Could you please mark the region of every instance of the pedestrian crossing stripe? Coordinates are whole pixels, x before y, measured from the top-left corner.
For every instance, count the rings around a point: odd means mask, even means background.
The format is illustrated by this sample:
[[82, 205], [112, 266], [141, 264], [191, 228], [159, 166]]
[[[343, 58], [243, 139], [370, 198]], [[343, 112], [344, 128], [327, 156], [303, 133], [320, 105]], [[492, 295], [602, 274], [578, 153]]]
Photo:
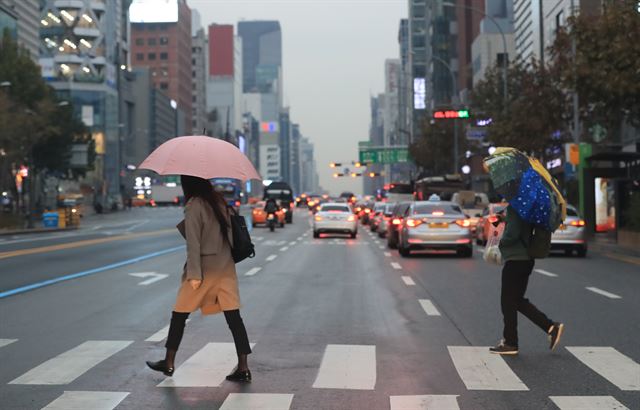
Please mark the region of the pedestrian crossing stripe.
[[460, 377], [468, 390], [520, 391], [525, 391], [529, 389], [510, 368], [501, 356], [490, 353], [489, 347], [459, 346], [448, 346], [449, 353], [456, 369]]
[[130, 345], [134, 341], [86, 341], [78, 346], [55, 357], [30, 370], [26, 373], [14, 380], [9, 383], [11, 384], [48, 385], [61, 385], [70, 383], [93, 367]]
[[17, 341], [19, 339], [0, 339], [0, 348], [1, 348], [8, 345], [13, 343]]
[[225, 400], [219, 410], [289, 410], [294, 396], [293, 394], [279, 394], [257, 393], [230, 393]]
[[460, 410], [459, 406], [457, 402], [457, 395], [407, 395], [405, 396], [390, 396], [390, 410]]
[[629, 358], [612, 347], [566, 347], [566, 349], [587, 366], [623, 391], [640, 391], [640, 365]]
[[130, 394], [127, 392], [108, 392], [86, 391], [65, 391], [64, 393], [46, 406], [41, 410], [83, 410], [87, 409], [96, 410], [113, 410], [123, 400]]
[[[145, 341], [150, 342], [159, 342], [165, 339], [166, 339], [167, 335], [168, 335], [169, 325], [167, 325], [146, 339], [145, 340]], [[191, 318], [187, 318], [186, 323], [188, 323], [191, 319]]]
[[560, 410], [586, 410], [590, 409], [597, 410], [630, 410], [612, 396], [550, 396], [550, 398]]
[[376, 382], [376, 347], [372, 345], [347, 345], [329, 344], [326, 347], [316, 379], [313, 385], [314, 388], [346, 389], [361, 390], [374, 390]]

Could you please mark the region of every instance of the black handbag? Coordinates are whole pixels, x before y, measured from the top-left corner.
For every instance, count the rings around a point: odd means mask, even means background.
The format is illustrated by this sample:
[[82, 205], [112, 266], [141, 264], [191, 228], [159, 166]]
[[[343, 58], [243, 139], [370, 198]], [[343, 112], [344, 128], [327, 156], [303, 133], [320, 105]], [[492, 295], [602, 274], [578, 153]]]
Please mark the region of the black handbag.
[[245, 218], [237, 213], [232, 207], [228, 207], [230, 211], [230, 215], [231, 229], [233, 237], [233, 245], [230, 240], [229, 242], [231, 246], [231, 251], [234, 262], [238, 263], [247, 258], [253, 258], [255, 255], [255, 248], [253, 243], [252, 243], [249, 231], [247, 227]]

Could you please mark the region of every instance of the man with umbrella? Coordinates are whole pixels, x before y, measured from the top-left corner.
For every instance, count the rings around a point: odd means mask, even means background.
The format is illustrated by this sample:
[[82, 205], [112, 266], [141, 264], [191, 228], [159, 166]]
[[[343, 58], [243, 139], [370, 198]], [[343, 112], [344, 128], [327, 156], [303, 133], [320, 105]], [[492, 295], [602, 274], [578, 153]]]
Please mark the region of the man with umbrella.
[[552, 231], [558, 227], [564, 217], [566, 204], [554, 181], [537, 161], [512, 148], [504, 148], [498, 150], [484, 162], [497, 192], [504, 196], [509, 203], [504, 220], [506, 224], [499, 246], [502, 259], [505, 263], [502, 272], [501, 305], [504, 325], [503, 338], [496, 346], [490, 348], [491, 353], [505, 355], [517, 355], [518, 350], [517, 313], [521, 313], [548, 334], [551, 350], [558, 346], [565, 325], [550, 319], [525, 297], [527, 286], [536, 258], [543, 258], [548, 255]]

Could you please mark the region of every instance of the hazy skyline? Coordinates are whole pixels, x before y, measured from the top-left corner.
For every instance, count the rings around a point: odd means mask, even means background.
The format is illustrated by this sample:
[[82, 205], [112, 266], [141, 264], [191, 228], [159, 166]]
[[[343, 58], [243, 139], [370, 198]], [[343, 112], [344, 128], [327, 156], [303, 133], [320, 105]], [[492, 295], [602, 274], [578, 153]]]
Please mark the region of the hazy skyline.
[[285, 105], [290, 106], [292, 121], [300, 124], [302, 133], [314, 143], [321, 185], [333, 193], [348, 190], [358, 193], [362, 192], [362, 178], [333, 178], [329, 163], [357, 160], [357, 142], [369, 139], [370, 113], [370, 97], [384, 91], [384, 61], [388, 58], [399, 58], [398, 33], [400, 19], [407, 16], [407, 2], [403, 0], [368, 1], [346, 0], [289, 1], [259, 0], [249, 1], [187, 0], [189, 6], [200, 13], [203, 27], [213, 23], [235, 25], [242, 20], [278, 20], [281, 24], [283, 43], [283, 76]]

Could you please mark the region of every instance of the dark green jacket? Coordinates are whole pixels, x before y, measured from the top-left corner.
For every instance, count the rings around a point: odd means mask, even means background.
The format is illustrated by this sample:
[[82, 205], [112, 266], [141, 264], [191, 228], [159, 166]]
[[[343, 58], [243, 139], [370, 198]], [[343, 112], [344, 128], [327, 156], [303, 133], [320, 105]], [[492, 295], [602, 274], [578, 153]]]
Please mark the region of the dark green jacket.
[[529, 260], [528, 247], [531, 239], [532, 225], [520, 218], [515, 209], [508, 205], [506, 212], [506, 226], [499, 244], [499, 248], [502, 255], [503, 261], [516, 260]]

